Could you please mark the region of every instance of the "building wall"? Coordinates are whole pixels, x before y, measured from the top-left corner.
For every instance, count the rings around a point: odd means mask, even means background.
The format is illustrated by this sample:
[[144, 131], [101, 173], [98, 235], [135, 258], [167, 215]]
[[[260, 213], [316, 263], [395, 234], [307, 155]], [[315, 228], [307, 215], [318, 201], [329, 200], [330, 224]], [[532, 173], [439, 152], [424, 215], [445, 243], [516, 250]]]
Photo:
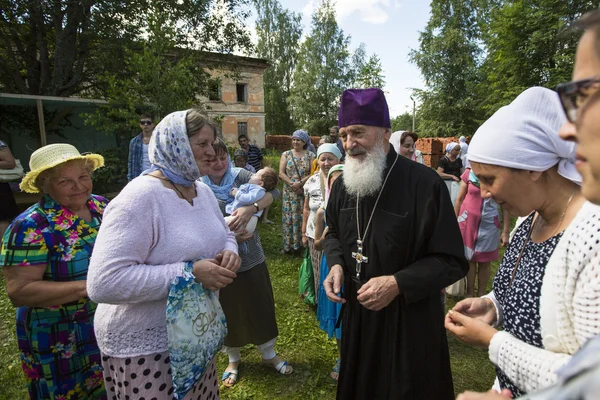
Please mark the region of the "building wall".
[[[208, 113], [211, 118], [221, 119], [221, 126], [224, 139], [229, 145], [237, 146], [238, 128], [238, 123], [243, 122], [247, 123], [247, 132], [250, 142], [261, 148], [265, 148], [265, 123], [263, 77], [264, 68], [256, 68], [241, 65], [238, 80], [227, 76], [231, 72], [214, 70], [209, 71], [212, 77], [221, 79], [220, 96], [220, 101], [212, 101], [205, 98], [202, 99], [210, 109]], [[236, 84], [246, 84], [246, 102], [238, 102]]]

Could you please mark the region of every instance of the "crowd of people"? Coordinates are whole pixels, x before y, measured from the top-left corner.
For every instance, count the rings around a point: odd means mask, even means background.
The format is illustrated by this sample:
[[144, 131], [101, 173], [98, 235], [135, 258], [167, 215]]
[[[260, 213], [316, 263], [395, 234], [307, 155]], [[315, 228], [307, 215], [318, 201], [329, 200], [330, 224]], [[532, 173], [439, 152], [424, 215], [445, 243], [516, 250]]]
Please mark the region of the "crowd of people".
[[[266, 224], [269, 207], [282, 196], [282, 255], [309, 249], [316, 300], [316, 323], [330, 338], [335, 337], [339, 353], [329, 376], [337, 381], [338, 399], [454, 399], [447, 331], [467, 343], [487, 350], [498, 377], [489, 393], [463, 392], [458, 399], [553, 398], [595, 398], [600, 391], [600, 162], [596, 154], [600, 151], [600, 50], [600, 10], [585, 16], [577, 25], [584, 30], [577, 49], [572, 81], [552, 89], [530, 87], [484, 122], [467, 145], [465, 138], [448, 144], [436, 170], [424, 165], [414, 131], [392, 132], [385, 94], [379, 89], [348, 89], [341, 95], [338, 120], [315, 149], [306, 130], [293, 131], [290, 149], [281, 154], [278, 171], [267, 166], [261, 151], [242, 134], [232, 154], [213, 123], [198, 110], [175, 111], [156, 124], [152, 114], [140, 115], [140, 134], [130, 141], [127, 186], [111, 201], [93, 193], [93, 172], [105, 164], [100, 154], [82, 154], [70, 144], [51, 144], [34, 151], [20, 190], [43, 194], [40, 200], [19, 215], [11, 189], [5, 182], [0, 183], [0, 228], [4, 231], [0, 259], [8, 296], [17, 308], [16, 327], [20, 356], [30, 399], [218, 399], [220, 380], [226, 389], [239, 383], [242, 346], [255, 345], [265, 366], [287, 376], [295, 369], [274, 350], [278, 336], [275, 303], [267, 262], [256, 224], [259, 218]], [[213, 352], [199, 374], [190, 366], [191, 385], [182, 392], [173, 375], [181, 372], [180, 355], [172, 352], [172, 331], [166, 313], [178, 300], [171, 290], [179, 279], [189, 279], [196, 294], [216, 293], [227, 327], [222, 344], [230, 362], [219, 377]], [[445, 314], [439, 291], [466, 277], [466, 297]], [[211, 346], [205, 335], [218, 314], [198, 313], [189, 323], [188, 330]], [[0, 170], [15, 168], [15, 160], [6, 143], [0, 141]], [[499, 245], [507, 246], [488, 294], [492, 261], [499, 259]], [[459, 184], [455, 199], [446, 182]], [[511, 235], [511, 217], [520, 217]]]

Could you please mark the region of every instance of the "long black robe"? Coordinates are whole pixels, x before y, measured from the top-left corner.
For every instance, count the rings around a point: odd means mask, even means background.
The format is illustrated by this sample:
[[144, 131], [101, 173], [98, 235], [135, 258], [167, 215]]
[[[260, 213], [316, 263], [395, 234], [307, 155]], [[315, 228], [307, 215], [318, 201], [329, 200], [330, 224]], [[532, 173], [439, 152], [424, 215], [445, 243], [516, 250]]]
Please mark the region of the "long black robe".
[[[343, 312], [341, 367], [337, 395], [337, 399], [454, 399], [453, 386], [446, 335], [443, 323], [444, 314], [440, 298], [440, 290], [465, 276], [469, 267], [464, 255], [462, 239], [446, 185], [434, 170], [400, 156], [384, 188], [363, 246], [363, 254], [369, 258], [368, 263], [362, 265], [361, 280], [354, 279], [356, 262], [350, 255], [357, 251], [356, 198], [347, 194], [341, 178], [334, 183], [326, 212], [329, 229], [325, 242], [324, 249], [329, 265], [341, 264], [344, 270], [345, 279], [343, 296], [348, 300]], [[369, 311], [356, 300], [358, 288], [371, 278], [384, 275], [394, 275], [400, 290], [400, 295], [381, 311]], [[359, 213], [361, 231], [363, 235], [376, 200], [377, 194], [361, 198]], [[390, 147], [385, 175], [396, 158], [396, 153]]]

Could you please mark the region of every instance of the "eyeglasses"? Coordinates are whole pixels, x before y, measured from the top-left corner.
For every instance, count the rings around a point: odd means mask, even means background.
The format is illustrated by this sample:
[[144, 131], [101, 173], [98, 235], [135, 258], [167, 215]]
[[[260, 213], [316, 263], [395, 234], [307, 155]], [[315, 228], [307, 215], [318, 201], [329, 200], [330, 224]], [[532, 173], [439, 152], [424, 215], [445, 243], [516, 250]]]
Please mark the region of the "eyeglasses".
[[569, 122], [575, 123], [577, 119], [577, 111], [586, 101], [589, 98], [597, 92], [600, 87], [600, 77], [593, 77], [590, 78], [564, 83], [558, 85], [555, 90], [559, 95], [563, 109]]
[[147, 126], [152, 125], [153, 122], [150, 120], [140, 120], [140, 125]]

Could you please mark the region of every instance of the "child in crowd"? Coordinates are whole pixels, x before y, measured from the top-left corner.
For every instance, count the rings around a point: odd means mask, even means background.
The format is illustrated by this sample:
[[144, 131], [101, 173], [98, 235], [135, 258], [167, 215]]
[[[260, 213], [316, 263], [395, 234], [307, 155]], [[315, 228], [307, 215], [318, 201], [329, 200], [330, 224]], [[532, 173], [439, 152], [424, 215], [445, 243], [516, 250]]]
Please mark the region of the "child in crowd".
[[[231, 203], [227, 204], [225, 209], [228, 214], [232, 214], [237, 209], [244, 206], [252, 205], [259, 201], [266, 193], [275, 189], [278, 183], [278, 175], [274, 169], [269, 167], [265, 167], [252, 176], [247, 184], [243, 184], [238, 188], [232, 188], [230, 194], [234, 199]], [[252, 216], [245, 229], [249, 233], [253, 233], [256, 227], [258, 217], [262, 215], [263, 209]], [[232, 216], [229, 216], [225, 218], [227, 225]]]

